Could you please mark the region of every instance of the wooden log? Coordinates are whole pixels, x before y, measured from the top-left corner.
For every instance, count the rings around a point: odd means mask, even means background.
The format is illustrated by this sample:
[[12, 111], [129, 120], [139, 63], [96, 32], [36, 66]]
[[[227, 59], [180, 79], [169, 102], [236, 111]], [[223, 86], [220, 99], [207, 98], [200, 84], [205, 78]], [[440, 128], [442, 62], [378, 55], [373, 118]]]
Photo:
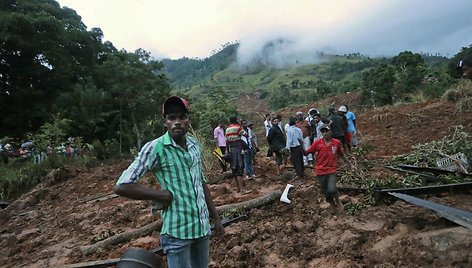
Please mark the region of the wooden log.
[[[110, 247], [117, 244], [126, 242], [133, 239], [145, 236], [150, 234], [154, 231], [159, 231], [162, 226], [162, 221], [157, 221], [137, 229], [119, 234], [108, 238], [91, 245], [84, 246], [80, 246], [79, 248], [83, 255], [89, 255], [93, 253], [102, 248]], [[226, 212], [237, 211], [241, 211], [261, 207], [270, 203], [280, 198], [282, 193], [280, 189], [276, 191], [270, 192], [263, 196], [253, 199], [239, 203], [229, 204], [217, 207], [216, 209], [219, 214], [222, 214]]]
[[261, 207], [270, 203], [280, 198], [282, 191], [280, 190], [275, 190], [277, 191], [270, 192], [263, 196], [253, 199], [238, 203], [229, 204], [216, 207], [216, 209], [219, 214], [223, 214], [226, 212], [247, 210], [249, 209]]
[[150, 224], [144, 226], [138, 229], [133, 230], [116, 235], [103, 240], [91, 245], [83, 246], [79, 247], [79, 248], [83, 255], [88, 255], [93, 253], [102, 248], [106, 248], [117, 244], [126, 242], [133, 239], [145, 236], [150, 234], [154, 231], [160, 231], [162, 225], [162, 221], [157, 221]]

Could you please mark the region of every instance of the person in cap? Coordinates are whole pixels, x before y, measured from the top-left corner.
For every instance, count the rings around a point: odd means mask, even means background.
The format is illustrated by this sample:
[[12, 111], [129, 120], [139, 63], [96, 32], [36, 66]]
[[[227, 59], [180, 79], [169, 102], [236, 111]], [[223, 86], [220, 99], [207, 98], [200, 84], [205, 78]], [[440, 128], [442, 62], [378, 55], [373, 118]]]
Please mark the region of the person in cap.
[[303, 153], [307, 154], [310, 153], [315, 154], [315, 174], [318, 178], [320, 182], [322, 191], [324, 194], [326, 199], [337, 214], [339, 214], [343, 211], [344, 207], [339, 198], [339, 193], [336, 187], [336, 183], [337, 161], [338, 157], [343, 159], [351, 168], [355, 168], [347, 158], [343, 152], [342, 145], [339, 140], [332, 138], [332, 131], [329, 125], [326, 124], [320, 127], [323, 138], [317, 140]]
[[457, 66], [458, 69], [462, 71], [462, 74], [464, 78], [467, 78], [472, 80], [472, 54], [468, 55], [467, 55], [461, 60], [460, 60]]
[[344, 140], [343, 147], [346, 153], [349, 154], [351, 153], [351, 148], [349, 136], [350, 136], [348, 132], [348, 120], [346, 116], [347, 111], [347, 107], [345, 106], [340, 106], [338, 110], [338, 114], [342, 119], [342, 130], [344, 134]]
[[[165, 100], [162, 111], [167, 132], [161, 136], [145, 144], [131, 165], [122, 174], [115, 185], [115, 193], [128, 198], [140, 200], [151, 200], [155, 202], [155, 208], [160, 209], [163, 223], [159, 242], [167, 256], [168, 267], [208, 267], [209, 253], [210, 222], [209, 217], [213, 218], [216, 233], [224, 236], [224, 230], [217, 212], [203, 172], [203, 163], [201, 146], [196, 139], [187, 133], [190, 123], [189, 113], [190, 109], [186, 100], [176, 96], [173, 96]], [[149, 171], [153, 172], [160, 186], [160, 190], [151, 188], [137, 183], [139, 179], [143, 177]]]
[[308, 116], [304, 119], [307, 120], [310, 124], [311, 126], [311, 122], [314, 120], [314, 116], [317, 114], [319, 114], [319, 111], [315, 108], [310, 108], [308, 112]]
[[354, 113], [354, 112], [351, 111], [347, 105], [344, 105], [347, 111], [345, 115], [347, 119], [348, 125], [347, 129], [348, 133], [347, 139], [349, 139], [349, 145], [351, 148], [350, 147], [351, 151], [353, 146], [354, 147], [358, 145], [358, 140], [356, 134], [356, 117]]

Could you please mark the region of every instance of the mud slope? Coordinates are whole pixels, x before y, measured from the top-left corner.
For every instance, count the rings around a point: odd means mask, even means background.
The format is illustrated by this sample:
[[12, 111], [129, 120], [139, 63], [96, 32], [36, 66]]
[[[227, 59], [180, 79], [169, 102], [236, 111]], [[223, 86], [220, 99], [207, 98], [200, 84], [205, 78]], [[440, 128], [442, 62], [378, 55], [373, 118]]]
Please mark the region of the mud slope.
[[[248, 219], [234, 224], [226, 228], [227, 235], [221, 240], [211, 239], [211, 267], [472, 267], [472, 231], [445, 220], [432, 212], [400, 201], [365, 209], [354, 215], [335, 216], [323, 199], [312, 169], [307, 169], [309, 176], [306, 183], [292, 190], [290, 197], [293, 201], [290, 205], [276, 201], [264, 207], [247, 211]], [[139, 228], [155, 221], [146, 202], [128, 200], [120, 197], [92, 200], [112, 193], [116, 179], [130, 162], [123, 162], [112, 166], [103, 166], [88, 170], [71, 167], [62, 170], [62, 180], [44, 182], [0, 212], [0, 267], [51, 267], [80, 262], [118, 258], [127, 247], [136, 246], [150, 249], [159, 246], [159, 232], [83, 256], [79, 248], [123, 232]], [[372, 146], [373, 151], [366, 156], [369, 160], [384, 159], [393, 155], [407, 153], [414, 144], [441, 138], [452, 131], [451, 126], [461, 124], [472, 134], [471, 114], [453, 115], [453, 104], [429, 101], [424, 103], [402, 105], [357, 112], [362, 144]], [[247, 195], [236, 194], [230, 180], [224, 179], [211, 187], [217, 205], [229, 204], [252, 199], [277, 189], [283, 190], [286, 184], [276, 176], [273, 162], [260, 152], [257, 158], [256, 173], [257, 179], [245, 182], [254, 191]], [[442, 195], [421, 197], [440, 203], [472, 211], [472, 194]], [[363, 195], [341, 195], [343, 203], [357, 203], [365, 199]], [[337, 105], [351, 100], [344, 96], [325, 101]], [[216, 177], [216, 171], [208, 171], [208, 178]], [[383, 176], [383, 171], [376, 170], [375, 176]], [[297, 109], [281, 111], [288, 115]], [[321, 107], [324, 103], [312, 103]]]

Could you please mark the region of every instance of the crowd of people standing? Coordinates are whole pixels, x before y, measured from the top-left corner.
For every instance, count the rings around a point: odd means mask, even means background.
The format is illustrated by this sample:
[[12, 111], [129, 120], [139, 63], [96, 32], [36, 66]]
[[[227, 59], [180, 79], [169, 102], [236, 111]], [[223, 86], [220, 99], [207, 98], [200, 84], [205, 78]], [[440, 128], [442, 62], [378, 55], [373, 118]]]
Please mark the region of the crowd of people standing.
[[[318, 109], [311, 108], [306, 116], [301, 110], [289, 117], [287, 123], [283, 125], [281, 115], [274, 116], [266, 114], [264, 124], [265, 133], [268, 146], [267, 157], [275, 160], [278, 175], [282, 174], [290, 161], [296, 174], [292, 179], [298, 184], [303, 184], [306, 178], [305, 171], [306, 166], [314, 166], [316, 175], [319, 179], [328, 202], [338, 210], [342, 209], [342, 205], [337, 198], [336, 179], [337, 162], [338, 158], [343, 159], [347, 164], [352, 166], [345, 154], [351, 154], [353, 147], [357, 145], [356, 128], [356, 118], [354, 113], [348, 109], [348, 105], [343, 105], [337, 108], [330, 107], [326, 116], [321, 115]], [[227, 166], [225, 159], [229, 162], [236, 187], [238, 192], [246, 193], [251, 192], [245, 189], [244, 179], [250, 180], [256, 177], [253, 166], [255, 162], [255, 154], [260, 150], [256, 135], [253, 130], [254, 124], [244, 119], [238, 120], [237, 116], [231, 116], [227, 128], [222, 120], [214, 130], [214, 137], [215, 143], [222, 156], [220, 162], [223, 172], [226, 172]]]

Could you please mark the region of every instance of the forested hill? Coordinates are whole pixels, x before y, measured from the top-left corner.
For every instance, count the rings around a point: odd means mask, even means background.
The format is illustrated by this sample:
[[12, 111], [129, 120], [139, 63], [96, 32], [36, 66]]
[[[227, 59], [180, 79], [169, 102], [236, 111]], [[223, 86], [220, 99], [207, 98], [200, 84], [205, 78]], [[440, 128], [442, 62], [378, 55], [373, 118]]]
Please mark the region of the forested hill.
[[[215, 122], [205, 122], [203, 118], [227, 118], [232, 110], [221, 111], [208, 103], [218, 102], [223, 107], [220, 102], [247, 93], [255, 93], [275, 109], [349, 91], [361, 90], [366, 104], [382, 105], [411, 100], [418, 96], [428, 98], [439, 97], [455, 82], [452, 75], [457, 61], [467, 53], [471, 53], [472, 48], [458, 48], [458, 53], [452, 59], [404, 51], [391, 58], [370, 58], [359, 54], [329, 55], [314, 51], [318, 64], [304, 64], [295, 57], [290, 58], [290, 67], [273, 67], [270, 57], [274, 58], [289, 44], [287, 40], [279, 39], [268, 42], [242, 67], [236, 62], [240, 43], [226, 43], [205, 59], [154, 60], [150, 52], [140, 49], [130, 52], [115, 47], [111, 42], [103, 40], [103, 31], [99, 28], [87, 28], [78, 13], [68, 7], [62, 7], [54, 0], [0, 1], [0, 138], [2, 142], [35, 138], [34, 143], [39, 146], [47, 147], [49, 143], [58, 144], [67, 137], [80, 137], [87, 142], [119, 141], [120, 150], [134, 146], [139, 148], [141, 141], [148, 140], [163, 131], [159, 113], [155, 111], [169, 94], [181, 94], [194, 103], [200, 105], [201, 123], [209, 128]], [[250, 59], [248, 53], [242, 53], [245, 59]], [[56, 133], [52, 138], [46, 133]]]
[[[169, 79], [174, 91], [188, 95], [193, 99], [207, 99], [216, 92], [224, 97], [233, 97], [247, 93], [256, 93], [262, 98], [268, 97], [268, 101], [271, 108], [281, 108], [291, 104], [299, 104], [309, 99], [317, 99], [332, 95], [359, 90], [365, 90], [364, 99], [368, 102], [383, 105], [408, 98], [421, 87], [427, 97], [435, 98], [441, 95], [451, 79], [448, 65], [452, 60], [440, 55], [421, 54], [405, 51], [394, 57], [388, 58], [372, 58], [356, 53], [344, 55], [329, 55], [317, 51], [318, 64], [299, 64], [296, 60], [292, 65], [284, 67], [275, 67], [264, 63], [263, 59], [254, 60], [252, 65], [241, 67], [236, 61], [236, 57], [239, 43], [223, 45], [220, 50], [209, 57], [204, 59], [196, 59], [184, 58], [176, 60], [164, 59], [164, 73]], [[423, 81], [425, 77], [434, 82], [424, 86]], [[372, 97], [367, 93], [373, 91], [382, 93]], [[263, 55], [268, 52], [263, 50]]]
[[165, 66], [164, 71], [174, 87], [180, 89], [194, 85], [209, 79], [211, 75], [227, 68], [230, 64], [234, 62], [236, 57], [236, 52], [239, 45], [238, 43], [227, 43], [221, 46], [220, 51], [214, 51], [213, 55], [204, 59], [194, 59], [185, 57], [176, 60], [166, 59], [161, 60]]

